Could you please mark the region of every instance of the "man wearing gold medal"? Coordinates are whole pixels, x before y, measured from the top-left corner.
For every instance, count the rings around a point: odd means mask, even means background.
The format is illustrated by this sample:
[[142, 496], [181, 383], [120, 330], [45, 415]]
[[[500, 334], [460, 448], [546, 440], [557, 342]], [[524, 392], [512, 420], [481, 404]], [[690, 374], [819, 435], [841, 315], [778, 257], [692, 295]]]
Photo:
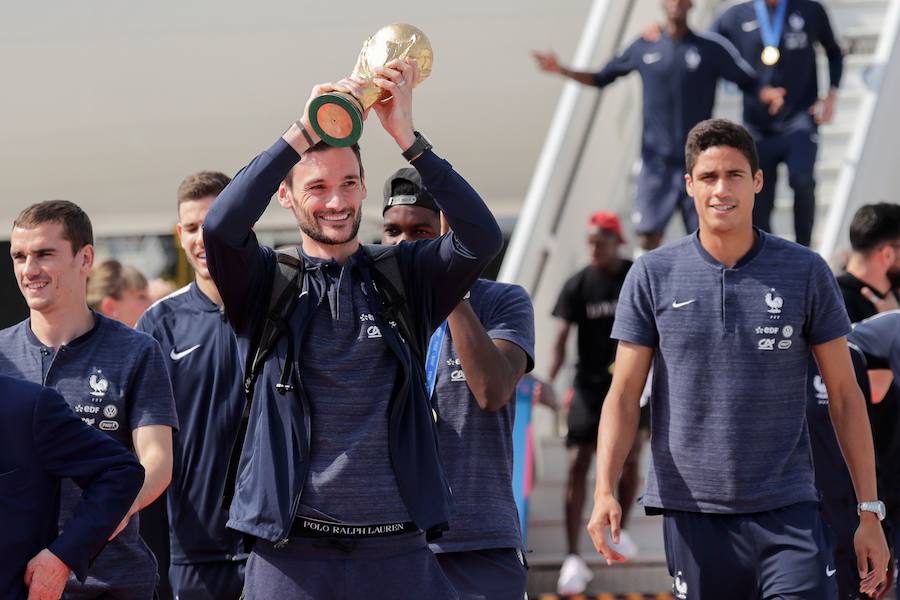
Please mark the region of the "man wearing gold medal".
[[[807, 246], [810, 242], [815, 212], [815, 185], [814, 170], [818, 140], [818, 125], [831, 121], [836, 90], [840, 82], [843, 65], [842, 53], [836, 41], [825, 8], [816, 0], [749, 0], [726, 9], [713, 24], [712, 30], [728, 39], [757, 71], [762, 84], [785, 90], [784, 105], [775, 115], [753, 94], [744, 94], [743, 119], [757, 143], [761, 168], [765, 175], [763, 190], [757, 197], [754, 212], [754, 225], [769, 232], [777, 179], [777, 166], [782, 162], [787, 165], [790, 185], [794, 192], [794, 224], [796, 241]], [[815, 43], [822, 46], [828, 58], [830, 86], [827, 94], [820, 99], [817, 75]]]

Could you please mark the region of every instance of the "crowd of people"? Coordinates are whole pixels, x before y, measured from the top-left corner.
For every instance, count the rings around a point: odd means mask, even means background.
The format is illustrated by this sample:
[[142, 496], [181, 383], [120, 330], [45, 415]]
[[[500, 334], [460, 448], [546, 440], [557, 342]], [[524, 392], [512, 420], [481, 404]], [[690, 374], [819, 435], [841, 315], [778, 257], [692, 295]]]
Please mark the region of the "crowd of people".
[[[375, 83], [385, 94], [371, 109], [409, 164], [384, 182], [382, 244], [362, 244], [358, 234], [367, 185], [360, 146], [333, 147], [315, 137], [308, 104], [325, 92], [361, 95], [361, 81], [351, 78], [314, 87], [299, 119], [233, 177], [205, 170], [187, 176], [176, 190], [177, 236], [194, 276], [191, 283], [154, 301], [145, 276], [113, 259], [96, 264], [90, 218], [72, 202], [54, 199], [25, 207], [11, 226], [11, 258], [29, 318], [0, 332], [0, 555], [0, 597], [94, 599], [443, 598], [522, 599], [527, 586], [527, 551], [512, 490], [514, 395], [519, 380], [535, 368], [534, 308], [524, 288], [479, 278], [504, 242], [499, 227], [482, 198], [412, 125], [412, 90], [418, 66], [406, 58], [378, 68]], [[588, 534], [610, 565], [639, 552], [624, 528], [640, 487], [639, 456], [649, 436], [650, 466], [641, 503], [649, 514], [661, 514], [675, 598], [877, 598], [890, 583], [889, 547], [900, 548], [900, 395], [892, 379], [900, 370], [900, 204], [878, 203], [860, 207], [850, 226], [851, 253], [839, 277], [808, 246], [812, 228], [816, 126], [830, 118], [835, 94], [817, 99], [813, 42], [828, 50], [832, 88], [840, 81], [841, 57], [824, 11], [812, 0], [753, 0], [724, 11], [708, 35], [687, 28], [688, 0], [664, 0], [667, 24], [650, 28], [598, 74], [563, 69], [552, 54], [537, 55], [542, 68], [600, 87], [635, 69], [644, 80], [643, 164], [633, 216], [642, 255], [632, 261], [621, 256], [627, 235], [614, 212], [594, 211], [586, 224], [590, 263], [565, 282], [552, 313], [559, 323], [547, 369], [551, 384], [563, 369], [571, 327], [577, 327], [577, 364], [566, 403], [571, 461], [565, 503], [568, 555], [559, 576], [559, 593], [582, 593], [592, 574], [577, 550], [591, 460], [598, 457]], [[777, 163], [787, 162], [795, 195], [795, 243], [768, 233]], [[296, 217], [299, 243], [277, 250], [260, 244], [253, 228], [273, 197]], [[710, 117], [719, 76], [733, 80], [744, 93], [745, 126]], [[679, 210], [689, 235], [661, 247], [666, 222]]]

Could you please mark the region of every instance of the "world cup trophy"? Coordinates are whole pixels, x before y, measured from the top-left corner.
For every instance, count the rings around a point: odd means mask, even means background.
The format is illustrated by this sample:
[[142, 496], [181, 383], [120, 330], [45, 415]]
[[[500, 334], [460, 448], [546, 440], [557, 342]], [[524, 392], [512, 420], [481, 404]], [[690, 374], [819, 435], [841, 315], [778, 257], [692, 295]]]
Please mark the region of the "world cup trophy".
[[343, 92], [328, 92], [313, 99], [309, 108], [309, 118], [312, 127], [321, 139], [329, 145], [339, 147], [349, 146], [357, 142], [362, 133], [364, 112], [371, 106], [389, 94], [372, 83], [376, 77], [375, 68], [383, 66], [395, 59], [413, 58], [418, 65], [418, 78], [414, 85], [418, 85], [427, 78], [431, 71], [433, 60], [432, 48], [428, 39], [422, 31], [410, 24], [392, 24], [382, 28], [364, 42], [351, 77], [361, 79], [366, 82], [359, 97]]

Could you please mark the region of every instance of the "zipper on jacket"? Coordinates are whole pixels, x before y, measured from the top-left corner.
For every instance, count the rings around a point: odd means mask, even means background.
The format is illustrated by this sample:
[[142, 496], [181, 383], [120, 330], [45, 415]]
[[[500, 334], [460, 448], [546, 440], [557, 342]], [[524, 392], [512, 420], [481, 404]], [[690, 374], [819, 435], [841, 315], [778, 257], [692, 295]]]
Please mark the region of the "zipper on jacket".
[[282, 549], [290, 542], [290, 533], [297, 515], [302, 494], [308, 474], [310, 464], [311, 440], [311, 422], [308, 401], [299, 375], [295, 370], [294, 378], [297, 384], [297, 394], [304, 413], [303, 417], [306, 435], [306, 459], [300, 462], [306, 466], [302, 470], [298, 493], [292, 504], [291, 511], [291, 516], [289, 520], [287, 529], [283, 536], [285, 536], [273, 545], [274, 549]]

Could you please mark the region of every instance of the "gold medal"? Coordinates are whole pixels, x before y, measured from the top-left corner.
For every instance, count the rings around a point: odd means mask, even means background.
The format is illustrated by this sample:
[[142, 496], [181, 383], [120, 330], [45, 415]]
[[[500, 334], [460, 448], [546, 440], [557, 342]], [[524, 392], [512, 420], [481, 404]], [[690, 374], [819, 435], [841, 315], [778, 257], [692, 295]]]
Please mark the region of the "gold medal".
[[779, 61], [780, 57], [780, 52], [778, 48], [774, 46], [766, 46], [763, 50], [761, 56], [762, 63], [767, 66], [773, 66]]

